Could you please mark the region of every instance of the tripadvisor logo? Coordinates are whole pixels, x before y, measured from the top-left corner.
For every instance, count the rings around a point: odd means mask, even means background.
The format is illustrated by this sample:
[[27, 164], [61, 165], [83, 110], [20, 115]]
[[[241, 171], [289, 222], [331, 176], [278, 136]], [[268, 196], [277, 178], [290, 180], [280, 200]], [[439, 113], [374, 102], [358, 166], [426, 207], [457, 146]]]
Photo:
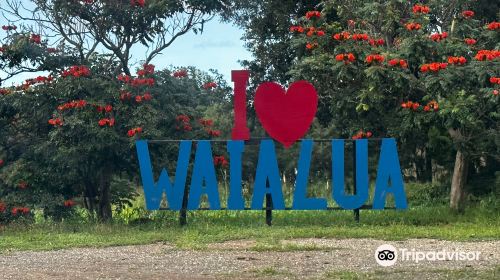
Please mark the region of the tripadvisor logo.
[[387, 244], [385, 244], [378, 247], [375, 252], [375, 259], [378, 264], [385, 267], [391, 266], [395, 264], [397, 260], [397, 251], [395, 247], [391, 245]]
[[385, 267], [393, 266], [397, 262], [398, 258], [402, 261], [411, 261], [417, 263], [424, 261], [478, 261], [482, 252], [476, 251], [461, 251], [457, 250], [449, 251], [444, 249], [437, 251], [418, 251], [415, 249], [411, 249], [402, 248], [398, 250], [393, 246], [388, 244], [384, 244], [375, 249], [375, 259], [378, 264]]

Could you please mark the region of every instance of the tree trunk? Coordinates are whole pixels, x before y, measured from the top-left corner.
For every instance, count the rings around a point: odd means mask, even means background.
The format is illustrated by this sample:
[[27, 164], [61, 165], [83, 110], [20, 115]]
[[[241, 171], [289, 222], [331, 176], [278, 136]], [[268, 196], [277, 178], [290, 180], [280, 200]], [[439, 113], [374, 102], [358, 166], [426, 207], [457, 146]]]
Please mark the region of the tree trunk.
[[99, 182], [99, 199], [98, 212], [97, 210], [98, 217], [101, 222], [107, 222], [111, 221], [112, 217], [111, 200], [110, 194], [111, 182], [111, 173], [106, 171], [102, 171], [104, 172], [100, 175]]
[[415, 168], [416, 174], [416, 178], [418, 182], [423, 183], [431, 182], [432, 180], [432, 169], [431, 158], [429, 154], [425, 148], [417, 148], [416, 151]]
[[450, 208], [459, 212], [464, 212], [464, 198], [465, 194], [464, 189], [466, 183], [468, 170], [468, 164], [467, 159], [465, 155], [462, 151], [458, 150], [456, 155], [456, 159], [454, 169], [452, 180], [451, 190], [450, 197]]
[[85, 182], [85, 189], [84, 196], [85, 196], [84, 200], [84, 204], [89, 213], [93, 214], [95, 213], [96, 205], [95, 201], [96, 202], [95, 198], [96, 196], [93, 188], [96, 187], [89, 182]]

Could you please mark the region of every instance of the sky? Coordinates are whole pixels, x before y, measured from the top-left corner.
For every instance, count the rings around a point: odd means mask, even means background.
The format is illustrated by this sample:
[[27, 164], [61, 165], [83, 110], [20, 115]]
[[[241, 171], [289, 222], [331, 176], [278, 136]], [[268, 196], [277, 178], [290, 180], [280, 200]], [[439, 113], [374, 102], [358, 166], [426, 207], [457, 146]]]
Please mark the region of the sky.
[[[251, 53], [246, 50], [242, 38], [244, 31], [229, 23], [222, 23], [216, 18], [205, 24], [203, 34], [195, 34], [192, 31], [178, 38], [173, 44], [154, 59], [152, 63], [156, 65], [157, 69], [163, 69], [169, 66], [194, 66], [201, 70], [207, 71], [210, 69], [217, 69], [230, 83], [230, 76], [231, 70], [237, 70], [242, 68], [239, 61], [251, 59]], [[32, 78], [44, 73], [24, 73], [6, 82], [7, 85], [20, 83], [29, 78]], [[137, 48], [133, 50], [131, 62], [137, 62], [145, 59], [145, 54], [143, 49]], [[0, 32], [5, 32], [1, 29]]]
[[[231, 70], [238, 70], [242, 68], [239, 61], [251, 59], [251, 53], [246, 50], [242, 38], [244, 31], [228, 23], [221, 23], [218, 19], [214, 19], [206, 24], [203, 33], [198, 35], [191, 32], [180, 37], [167, 49], [160, 55], [152, 61], [160, 70], [170, 65], [177, 66], [194, 66], [201, 70], [215, 69], [225, 76], [229, 82]], [[144, 54], [137, 52], [132, 54], [133, 59], [144, 60]]]
[[171, 64], [177, 66], [195, 66], [201, 70], [216, 69], [222, 74], [229, 77], [231, 70], [237, 70], [241, 68], [239, 61], [251, 58], [251, 54], [244, 48], [244, 42], [241, 38], [244, 32], [237, 27], [227, 23], [221, 23], [216, 19], [206, 24], [204, 29], [204, 33], [197, 35], [192, 32], [181, 37], [159, 57], [154, 61], [157, 66]]

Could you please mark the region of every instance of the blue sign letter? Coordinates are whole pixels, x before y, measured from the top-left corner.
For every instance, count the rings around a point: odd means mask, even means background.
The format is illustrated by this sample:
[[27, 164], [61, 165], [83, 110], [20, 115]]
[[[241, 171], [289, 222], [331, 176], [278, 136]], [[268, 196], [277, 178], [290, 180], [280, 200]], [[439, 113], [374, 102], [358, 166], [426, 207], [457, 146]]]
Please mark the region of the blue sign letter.
[[402, 176], [395, 139], [390, 139], [383, 139], [377, 174], [374, 198], [373, 205], [373, 209], [384, 209], [387, 193], [393, 193], [394, 195], [395, 205], [397, 209], [407, 209], [407, 203]]
[[298, 173], [296, 179], [294, 196], [293, 203], [293, 210], [323, 210], [327, 208], [327, 203], [326, 199], [320, 198], [307, 198], [307, 192], [308, 180], [310, 169], [311, 157], [313, 149], [313, 140], [303, 140], [302, 142], [298, 165]]
[[188, 205], [188, 209], [193, 210], [199, 208], [200, 198], [204, 192], [207, 194], [210, 208], [214, 210], [220, 209], [220, 205], [218, 187], [210, 143], [209, 141], [199, 141], [197, 146], [190, 190]]
[[356, 157], [356, 193], [353, 195], [345, 195], [344, 162], [344, 140], [332, 140], [332, 166], [333, 188], [333, 197], [339, 206], [345, 209], [356, 209], [362, 207], [368, 198], [369, 179], [368, 178], [368, 141], [365, 139], [355, 141]]
[[146, 203], [146, 208], [149, 210], [158, 210], [160, 207], [162, 196], [164, 192], [166, 193], [168, 205], [171, 210], [180, 210], [182, 205], [182, 200], [185, 188], [187, 174], [191, 150], [191, 141], [181, 141], [177, 165], [174, 185], [173, 186], [166, 170], [163, 168], [157, 183], [154, 182], [151, 160], [147, 141], [140, 140], [136, 142], [136, 146], [139, 162]]
[[228, 141], [227, 146], [227, 150], [230, 156], [230, 188], [228, 202], [228, 210], [243, 210], [245, 206], [244, 200], [242, 194], [242, 154], [244, 150], [244, 141]]
[[[281, 209], [285, 209], [280, 176], [279, 171], [275, 150], [274, 142], [271, 140], [263, 140], [261, 143], [257, 168], [251, 209], [256, 210], [261, 210], [262, 208], [265, 194], [269, 193], [272, 196], [273, 208], [278, 210]], [[265, 187], [269, 181], [269, 188]]]

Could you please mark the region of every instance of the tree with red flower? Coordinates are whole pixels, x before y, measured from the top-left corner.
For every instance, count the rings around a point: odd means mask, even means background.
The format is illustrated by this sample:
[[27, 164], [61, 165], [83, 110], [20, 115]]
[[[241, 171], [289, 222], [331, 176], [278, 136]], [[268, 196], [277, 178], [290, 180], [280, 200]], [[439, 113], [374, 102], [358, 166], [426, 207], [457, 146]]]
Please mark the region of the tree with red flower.
[[[440, 150], [442, 154], [454, 154], [456, 158], [447, 158], [444, 162], [456, 162], [455, 167], [450, 170], [452, 184], [450, 196], [450, 206], [454, 209], [463, 208], [462, 202], [468, 163], [473, 163], [473, 154], [487, 154], [493, 139], [499, 137], [498, 74], [500, 52], [494, 47], [498, 42], [498, 21], [485, 20], [482, 13], [471, 10], [462, 11], [446, 6], [443, 1], [431, 1], [410, 6], [387, 2], [381, 10], [375, 1], [363, 1], [352, 5], [346, 4], [349, 13], [339, 9], [334, 3], [324, 2], [321, 21], [292, 22], [293, 26], [301, 25], [335, 31], [329, 42], [320, 42], [321, 48], [316, 48], [314, 52], [302, 52], [297, 47], [308, 41], [305, 34], [296, 34], [290, 44], [300, 54], [295, 57], [291, 80], [303, 79], [313, 81], [320, 97], [325, 102], [318, 110], [318, 121], [326, 127], [332, 126], [332, 120], [343, 120], [334, 124], [341, 137], [359, 139], [364, 136], [358, 127], [372, 127], [382, 135], [392, 135], [400, 140], [402, 150], [410, 151], [404, 167], [415, 171], [415, 178], [422, 181], [430, 181], [433, 171], [430, 167], [434, 159], [432, 143], [440, 142], [433, 138], [449, 139], [448, 151]], [[488, 167], [499, 163], [495, 157], [487, 156]], [[356, 57], [364, 57], [364, 63], [353, 63]], [[378, 44], [375, 38], [384, 38], [384, 44]], [[461, 0], [460, 5], [471, 7], [467, 2]], [[352, 61], [347, 58], [347, 52], [352, 52]], [[479, 140], [477, 135], [489, 135]], [[329, 17], [331, 11], [336, 11], [335, 16]], [[350, 65], [342, 68], [341, 63]], [[437, 130], [437, 136], [431, 129]], [[443, 19], [445, 13], [450, 15]], [[489, 21], [485, 26], [479, 25]]]

